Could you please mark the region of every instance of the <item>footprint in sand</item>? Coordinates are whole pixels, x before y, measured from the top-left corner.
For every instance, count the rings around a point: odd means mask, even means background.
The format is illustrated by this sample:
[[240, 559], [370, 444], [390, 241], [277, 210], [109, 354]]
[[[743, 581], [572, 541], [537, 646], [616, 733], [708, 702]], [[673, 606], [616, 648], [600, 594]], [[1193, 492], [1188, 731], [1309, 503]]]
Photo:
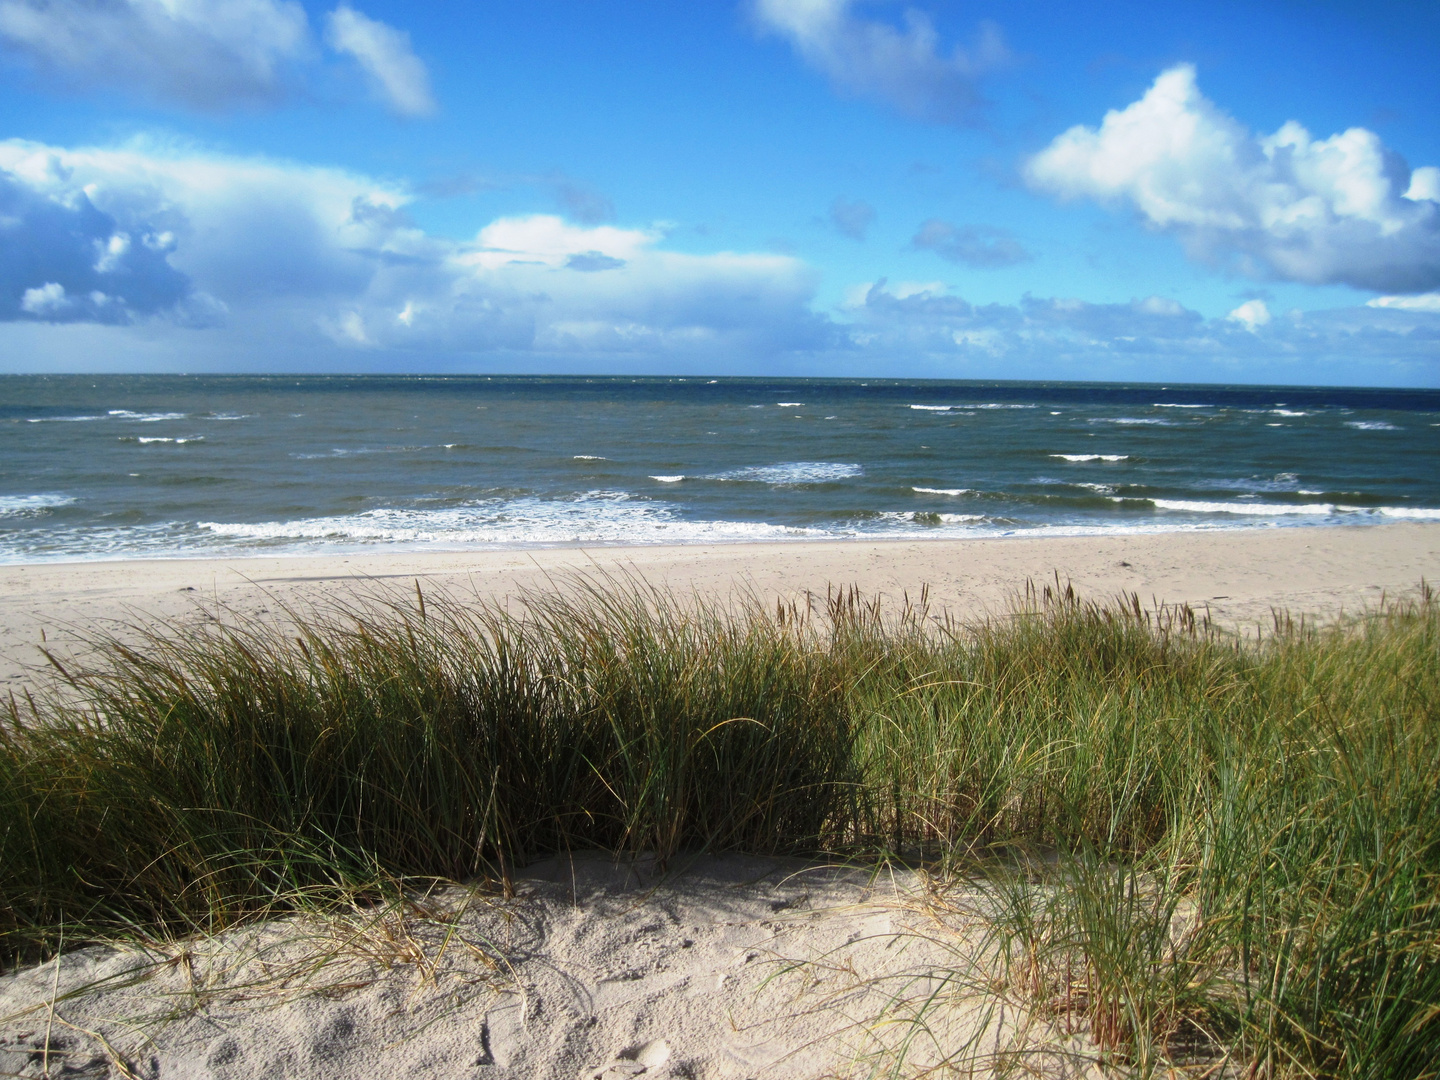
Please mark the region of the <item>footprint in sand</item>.
[[667, 1040], [660, 1039], [627, 1048], [619, 1052], [612, 1062], [589, 1074], [590, 1080], [619, 1080], [623, 1078], [656, 1072], [670, 1060], [672, 1052]]

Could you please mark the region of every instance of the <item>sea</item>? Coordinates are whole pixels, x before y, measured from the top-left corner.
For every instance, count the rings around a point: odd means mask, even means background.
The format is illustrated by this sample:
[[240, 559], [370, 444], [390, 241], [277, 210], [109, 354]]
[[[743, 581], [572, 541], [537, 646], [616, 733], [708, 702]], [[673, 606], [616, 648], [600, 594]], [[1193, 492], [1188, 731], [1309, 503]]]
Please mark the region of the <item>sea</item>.
[[1195, 385], [671, 377], [0, 376], [0, 562], [620, 545], [741, 543], [790, 540], [1088, 535], [1252, 528], [1306, 528], [1440, 520], [1440, 391]]

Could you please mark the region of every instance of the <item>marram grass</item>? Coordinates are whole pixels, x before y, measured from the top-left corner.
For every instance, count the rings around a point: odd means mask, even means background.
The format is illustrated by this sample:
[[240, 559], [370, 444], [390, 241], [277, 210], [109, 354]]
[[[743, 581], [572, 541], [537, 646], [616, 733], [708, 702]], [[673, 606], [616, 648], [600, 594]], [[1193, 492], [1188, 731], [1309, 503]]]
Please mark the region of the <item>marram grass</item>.
[[1030, 590], [1006, 616], [965, 628], [909, 603], [892, 617], [849, 591], [814, 607], [721, 607], [627, 583], [581, 583], [510, 609], [427, 599], [326, 609], [279, 625], [222, 616], [198, 633], [164, 627], [92, 642], [85, 670], [60, 669], [44, 694], [10, 702], [0, 745], [0, 946], [8, 963], [39, 958], [58, 944], [119, 934], [208, 932], [333, 895], [384, 894], [419, 879], [508, 879], [512, 869], [546, 853], [591, 847], [661, 856], [705, 849], [917, 857], [979, 884], [1003, 983], [1057, 1030], [1083, 1029], [1111, 1066], [1144, 1075], [1181, 1067], [1255, 1076], [1440, 1077], [1440, 608], [1427, 590], [1340, 625], [1318, 628], [1280, 618], [1261, 641], [1222, 634], [1186, 608], [1146, 610], [1133, 598], [1096, 606], [1063, 589]]

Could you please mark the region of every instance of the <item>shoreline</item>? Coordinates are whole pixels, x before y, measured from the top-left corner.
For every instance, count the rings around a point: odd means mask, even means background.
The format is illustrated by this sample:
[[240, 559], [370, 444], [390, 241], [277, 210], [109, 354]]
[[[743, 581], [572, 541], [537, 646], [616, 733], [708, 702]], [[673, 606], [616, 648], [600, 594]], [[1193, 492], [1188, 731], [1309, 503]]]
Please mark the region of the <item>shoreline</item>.
[[971, 620], [999, 610], [1028, 581], [1069, 580], [1083, 596], [1100, 599], [1134, 591], [1146, 603], [1155, 600], [1204, 608], [1222, 626], [1269, 624], [1273, 608], [1333, 619], [1440, 576], [1440, 523], [1398, 523], [1384, 526], [1270, 527], [1090, 536], [1019, 536], [954, 539], [841, 539], [444, 551], [374, 551], [359, 553], [88, 561], [0, 565], [0, 686], [16, 687], [42, 658], [36, 647], [73, 631], [91, 631], [143, 618], [183, 622], [199, 616], [197, 601], [225, 606], [240, 615], [267, 615], [283, 606], [300, 607], [393, 587], [413, 587], [496, 600], [550, 587], [569, 574], [634, 575], [657, 587], [719, 598], [747, 590], [766, 600], [851, 585], [894, 604], [928, 586], [931, 607]]

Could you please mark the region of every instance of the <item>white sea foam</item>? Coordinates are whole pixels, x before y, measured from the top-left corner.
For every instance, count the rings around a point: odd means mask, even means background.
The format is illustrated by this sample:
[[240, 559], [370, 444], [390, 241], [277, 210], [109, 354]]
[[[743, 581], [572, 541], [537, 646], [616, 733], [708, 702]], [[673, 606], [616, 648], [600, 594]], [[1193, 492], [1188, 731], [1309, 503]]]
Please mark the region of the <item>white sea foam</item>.
[[1115, 493], [1116, 489], [1113, 485], [1100, 483], [1082, 482], [1078, 482], [1071, 485], [1094, 491], [1101, 494], [1110, 495]]
[[1289, 417], [1303, 417], [1309, 415], [1306, 411], [1283, 409], [1285, 408], [1276, 408], [1269, 411], [1274, 415]]
[[325, 546], [383, 544], [451, 546], [589, 543], [678, 543], [757, 540], [823, 535], [822, 531], [755, 522], [682, 519], [665, 503], [633, 498], [626, 493], [597, 491], [569, 499], [546, 499], [530, 496], [505, 500], [492, 500], [439, 510], [384, 508], [353, 515], [253, 523], [201, 522], [198, 526], [215, 536], [233, 541], [269, 543], [298, 542]]
[[759, 482], [774, 485], [789, 485], [830, 483], [862, 475], [863, 469], [859, 464], [845, 463], [800, 461], [764, 466], [751, 466], [713, 475], [706, 478], [727, 481]]
[[122, 409], [107, 410], [109, 416], [119, 419], [143, 422], [154, 422], [183, 419], [188, 415], [182, 412], [144, 413], [140, 413]]
[[236, 421], [250, 418], [251, 414], [210, 414], [197, 416], [197, 419], [215, 421]]
[[926, 494], [934, 494], [952, 496], [958, 496], [964, 494], [970, 493], [972, 489], [964, 488], [943, 489], [917, 486], [913, 486], [912, 490], [917, 493]]
[[573, 456], [573, 460], [598, 460], [602, 461], [608, 459], [600, 455], [578, 454]]
[[104, 419], [104, 417], [97, 415], [77, 415], [75, 416], [43, 417], [27, 418], [27, 422], [32, 423], [63, 422], [77, 422], [94, 421]]
[[955, 408], [987, 410], [1009, 410], [1034, 409], [1040, 407], [1035, 404], [991, 403], [980, 403], [976, 404], [964, 404], [955, 406]]
[[1108, 423], [1123, 426], [1175, 426], [1173, 421], [1157, 418], [1117, 417], [1119, 418], [1089, 418], [1088, 423]]
[[69, 505], [76, 501], [73, 497], [56, 493], [40, 493], [40, 494], [0, 496], [0, 517], [38, 514], [57, 507]]
[[[1381, 516], [1399, 519], [1422, 520], [1431, 520], [1440, 521], [1440, 508], [1402, 507], [1382, 507], [1374, 508], [1372, 512]], [[1340, 507], [1344, 510], [1350, 510], [1350, 507]]]
[[686, 477], [681, 473], [676, 475], [651, 475], [649, 478], [661, 483], [677, 483], [683, 481]]
[[1206, 404], [1157, 403], [1152, 407], [1161, 408], [1196, 409], [1213, 408], [1218, 408], [1218, 406]]
[[121, 437], [120, 441], [133, 441], [143, 445], [158, 443], [181, 444], [204, 441], [204, 436], [180, 437], [147, 437], [141, 436], [136, 438]]
[[1149, 500], [1158, 509], [1199, 513], [1220, 513], [1253, 516], [1292, 516], [1296, 515], [1315, 516], [1328, 516], [1336, 513], [1337, 507], [1331, 503], [1287, 504], [1248, 502], [1223, 502], [1196, 500], [1163, 499], [1157, 498]]
[[801, 407], [805, 403], [799, 402], [778, 402], [776, 406], [783, 408], [788, 408]]
[[1090, 462], [1094, 461], [1115, 462], [1129, 460], [1129, 455], [1115, 454], [1051, 454], [1050, 457], [1071, 462]]
[[1392, 431], [1401, 430], [1398, 426], [1382, 421], [1345, 421], [1344, 426], [1359, 430], [1374, 431]]
[[956, 408], [956, 406], [948, 405], [910, 404], [908, 407], [913, 410], [923, 411], [948, 412]]

